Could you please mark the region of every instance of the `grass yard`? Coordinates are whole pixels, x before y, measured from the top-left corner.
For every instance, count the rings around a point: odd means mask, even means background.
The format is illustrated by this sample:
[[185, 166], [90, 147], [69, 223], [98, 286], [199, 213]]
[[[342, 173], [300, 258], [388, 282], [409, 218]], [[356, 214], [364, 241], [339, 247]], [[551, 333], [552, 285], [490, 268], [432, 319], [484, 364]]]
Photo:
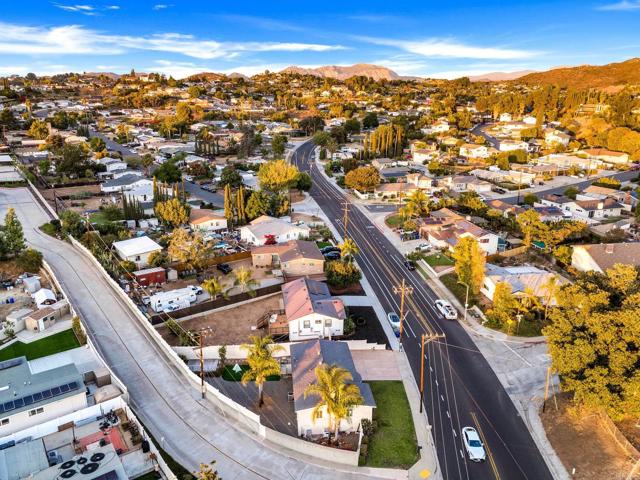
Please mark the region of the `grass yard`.
[[394, 214], [389, 216], [385, 219], [385, 223], [391, 228], [397, 228], [401, 226], [404, 222], [403, 218], [399, 215], [398, 214]]
[[80, 345], [72, 329], [69, 329], [31, 343], [26, 344], [21, 342], [16, 342], [4, 348], [0, 349], [0, 361], [2, 361], [21, 356], [26, 356], [28, 360], [32, 360], [79, 347]]
[[[250, 368], [246, 365], [240, 365], [241, 370], [238, 372], [233, 371], [234, 365], [226, 365], [222, 373], [222, 379], [229, 381], [241, 381], [243, 373]], [[280, 375], [273, 375], [267, 377], [267, 381], [275, 381], [280, 380]]]
[[105, 213], [102, 211], [98, 211], [93, 213], [89, 216], [89, 221], [96, 224], [100, 225], [104, 225], [110, 223], [111, 223], [111, 221], [107, 219]]
[[316, 244], [319, 249], [321, 249], [325, 247], [332, 246], [332, 243], [328, 242], [321, 241], [317, 241]]
[[369, 441], [365, 465], [370, 467], [393, 468], [402, 468], [407, 469], [417, 461], [418, 457], [417, 442], [410, 408], [402, 381], [370, 381], [369, 383], [377, 406], [374, 412], [374, 420], [377, 424], [377, 429]]
[[441, 253], [435, 253], [424, 257], [424, 259], [431, 267], [444, 266], [453, 266], [454, 262], [451, 258]]
[[[458, 282], [457, 276], [454, 272], [440, 276], [439, 278], [442, 282], [457, 299], [463, 306], [465, 303], [466, 291], [466, 287]], [[471, 292], [469, 294], [469, 306], [472, 306], [476, 304], [477, 300]]]

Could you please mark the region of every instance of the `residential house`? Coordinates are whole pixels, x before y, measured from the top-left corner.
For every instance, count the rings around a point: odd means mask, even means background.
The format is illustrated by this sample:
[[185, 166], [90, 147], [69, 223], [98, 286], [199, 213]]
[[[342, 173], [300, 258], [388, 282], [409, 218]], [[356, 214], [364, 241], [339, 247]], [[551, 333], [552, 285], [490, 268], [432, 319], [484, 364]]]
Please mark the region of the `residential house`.
[[124, 261], [131, 261], [135, 263], [137, 268], [140, 269], [147, 266], [149, 257], [151, 253], [162, 251], [162, 246], [147, 236], [142, 236], [120, 241], [114, 242], [113, 247], [119, 257]]
[[512, 292], [516, 298], [524, 296], [528, 290], [538, 298], [543, 305], [547, 303], [552, 306], [556, 304], [556, 299], [549, 293], [548, 286], [552, 278], [556, 277], [557, 285], [562, 285], [568, 281], [554, 273], [543, 270], [533, 266], [523, 266], [503, 267], [492, 264], [487, 264], [485, 268], [485, 275], [480, 292], [492, 301], [498, 283], [505, 282], [511, 286]]
[[392, 159], [386, 158], [377, 158], [379, 159], [374, 159], [371, 163], [372, 166], [377, 169], [380, 170], [387, 168], [395, 167], [398, 165], [397, 161]]
[[297, 341], [321, 338], [330, 338], [343, 335], [346, 315], [345, 308], [342, 300], [332, 297], [326, 284], [309, 278], [300, 278], [287, 283], [282, 286], [283, 301], [290, 341]]
[[630, 159], [629, 154], [621, 152], [613, 151], [607, 149], [601, 148], [593, 148], [589, 149], [585, 149], [580, 152], [586, 155], [590, 158], [596, 159], [606, 163], [615, 164], [624, 164], [628, 163]]
[[291, 344], [290, 348], [293, 390], [293, 401], [299, 435], [308, 437], [328, 433], [332, 426], [332, 420], [325, 407], [317, 414], [315, 420], [313, 413], [319, 399], [316, 395], [304, 395], [307, 387], [316, 382], [315, 369], [321, 365], [336, 365], [349, 371], [352, 377], [351, 383], [357, 386], [363, 399], [363, 403], [352, 408], [348, 417], [340, 422], [339, 428], [341, 432], [357, 432], [363, 419], [371, 420], [373, 416], [373, 410], [376, 406], [370, 386], [362, 381], [362, 377], [356, 369], [347, 343], [324, 340], [312, 340], [305, 342]]
[[474, 159], [479, 158], [483, 159], [489, 157], [489, 151], [487, 147], [483, 145], [472, 144], [466, 143], [461, 146], [459, 154], [464, 157], [472, 158]]
[[511, 151], [522, 150], [527, 151], [529, 146], [527, 142], [522, 141], [508, 140], [501, 140], [498, 149], [501, 151]]
[[50, 305], [32, 312], [23, 317], [26, 329], [33, 332], [41, 332], [52, 326], [65, 315], [69, 313], [69, 305], [66, 299], [62, 299]]
[[512, 120], [512, 115], [509, 113], [505, 112], [500, 114], [498, 119], [500, 123], [501, 122], [511, 122]]
[[227, 220], [225, 216], [217, 213], [210, 209], [193, 208], [190, 212], [189, 221], [189, 225], [192, 230], [208, 231], [225, 230], [227, 229]]
[[419, 173], [411, 173], [406, 176], [406, 183], [413, 185], [418, 189], [428, 191], [429, 194], [434, 188], [435, 181], [432, 177]]
[[560, 208], [554, 206], [542, 205], [534, 205], [533, 208], [538, 214], [542, 222], [556, 222], [570, 218], [570, 214], [566, 215]]
[[249, 224], [239, 228], [241, 239], [246, 242], [253, 245], [263, 245], [271, 239], [277, 243], [283, 243], [291, 240], [295, 240], [305, 238], [309, 236], [310, 228], [304, 225], [295, 225], [283, 219], [263, 215], [253, 220]]
[[480, 246], [487, 255], [491, 255], [498, 252], [499, 240], [499, 236], [476, 225], [466, 219], [462, 219], [451, 224], [434, 228], [426, 228], [427, 238], [432, 245], [437, 248], [453, 251], [461, 238], [466, 237], [471, 237], [477, 240]]
[[616, 264], [632, 265], [637, 267], [640, 266], [640, 242], [627, 242], [623, 243], [616, 243], [577, 245], [573, 245], [572, 261], [571, 265], [576, 269], [580, 271], [595, 271], [600, 273], [604, 273]]
[[47, 307], [55, 304], [58, 300], [55, 294], [52, 290], [45, 288], [41, 288], [35, 292], [32, 296], [35, 304], [38, 309], [43, 309]]
[[315, 242], [300, 240], [291, 240], [283, 244], [265, 245], [251, 248], [252, 266], [259, 268], [273, 268], [280, 269], [286, 277], [313, 276], [322, 276], [324, 272], [324, 257], [315, 243]]
[[127, 170], [128, 166], [125, 162], [119, 159], [108, 157], [103, 157], [96, 162], [106, 167], [106, 172], [111, 173], [117, 171]]
[[586, 222], [590, 224], [599, 222], [608, 217], [616, 217], [621, 215], [623, 207], [612, 198], [584, 200], [574, 200], [560, 195], [550, 194], [543, 197], [539, 202], [543, 205], [552, 206], [561, 209], [564, 213], [568, 212], [573, 220], [577, 220]]
[[485, 203], [490, 210], [498, 211], [505, 218], [514, 217], [524, 212], [525, 209], [516, 205], [510, 204], [498, 199], [485, 201]]
[[477, 193], [486, 193], [491, 191], [492, 185], [486, 181], [480, 180], [475, 176], [471, 175], [456, 175], [454, 176], [448, 176], [439, 180], [439, 184], [445, 186], [450, 190], [454, 192], [458, 192], [473, 191]]
[[152, 190], [153, 181], [147, 178], [144, 178], [133, 174], [129, 174], [106, 181], [101, 184], [101, 191], [105, 193], [119, 193], [123, 191], [130, 191], [138, 187], [146, 187]]
[[74, 364], [60, 366], [36, 373], [32, 372], [25, 356], [12, 359], [0, 362], [0, 421], [0, 435], [5, 436], [68, 414], [87, 407], [87, 398], [83, 378]]
[[567, 146], [571, 140], [571, 136], [565, 133], [555, 129], [545, 129], [544, 136], [545, 142], [549, 145], [558, 145]]
[[423, 164], [427, 163], [433, 160], [438, 158], [439, 152], [435, 149], [430, 149], [425, 148], [421, 149], [417, 149], [412, 151], [412, 160], [414, 163]]
[[539, 165], [551, 165], [556, 166], [559, 168], [563, 168], [568, 169], [572, 167], [576, 167], [583, 170], [590, 170], [598, 167], [604, 164], [600, 160], [591, 158], [582, 158], [574, 155], [560, 154], [551, 154], [539, 157], [537, 161]]
[[491, 167], [488, 169], [475, 169], [468, 173], [472, 175], [488, 181], [498, 183], [505, 182], [524, 185], [532, 185], [535, 180], [535, 175], [519, 171], [511, 170], [505, 171], [495, 167]]

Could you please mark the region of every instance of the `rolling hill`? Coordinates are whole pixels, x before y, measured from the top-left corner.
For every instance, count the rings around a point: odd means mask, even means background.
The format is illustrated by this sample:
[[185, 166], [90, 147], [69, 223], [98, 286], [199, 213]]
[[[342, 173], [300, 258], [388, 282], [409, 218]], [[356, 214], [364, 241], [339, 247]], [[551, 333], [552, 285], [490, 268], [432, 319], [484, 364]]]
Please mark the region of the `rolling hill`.
[[538, 72], [529, 74], [517, 79], [516, 82], [532, 85], [547, 85], [551, 84], [580, 89], [592, 88], [597, 89], [618, 90], [627, 85], [640, 84], [640, 58], [634, 58], [620, 63], [612, 63], [600, 66], [587, 65], [552, 69], [544, 72]]
[[365, 76], [370, 77], [376, 80], [384, 79], [389, 80], [397, 80], [406, 79], [409, 77], [402, 77], [392, 70], [388, 68], [381, 66], [369, 64], [357, 64], [349, 66], [325, 66], [314, 68], [306, 68], [295, 66], [286, 67], [281, 73], [294, 73], [310, 75], [321, 77], [335, 78], [341, 81], [354, 76]]

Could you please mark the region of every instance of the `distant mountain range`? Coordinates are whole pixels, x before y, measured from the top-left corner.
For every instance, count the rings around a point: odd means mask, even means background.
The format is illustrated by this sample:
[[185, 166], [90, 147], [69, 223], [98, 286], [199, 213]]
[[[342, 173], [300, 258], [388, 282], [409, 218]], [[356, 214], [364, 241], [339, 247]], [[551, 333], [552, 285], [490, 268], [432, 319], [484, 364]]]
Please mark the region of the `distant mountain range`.
[[537, 72], [534, 70], [521, 70], [523, 71], [507, 72], [492, 72], [475, 76], [469, 76], [470, 81], [475, 82], [495, 82], [515, 80], [529, 74]]
[[357, 64], [349, 66], [325, 66], [314, 68], [306, 68], [295, 66], [286, 67], [281, 73], [294, 73], [310, 75], [321, 77], [335, 78], [342, 81], [354, 76], [364, 76], [373, 78], [375, 80], [382, 80], [380, 79], [391, 80], [412, 79], [416, 77], [402, 77], [392, 70], [383, 66], [368, 64]]

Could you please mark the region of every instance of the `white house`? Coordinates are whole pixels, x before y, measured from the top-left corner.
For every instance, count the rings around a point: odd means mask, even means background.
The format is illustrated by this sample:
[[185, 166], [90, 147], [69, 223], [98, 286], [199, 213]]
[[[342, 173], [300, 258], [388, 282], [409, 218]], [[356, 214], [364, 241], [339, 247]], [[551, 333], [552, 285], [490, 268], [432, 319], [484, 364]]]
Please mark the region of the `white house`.
[[125, 191], [133, 190], [135, 188], [146, 186], [152, 188], [153, 182], [152, 180], [138, 176], [138, 175], [129, 174], [106, 181], [101, 184], [101, 191], [107, 193], [118, 193], [124, 190]]
[[320, 338], [329, 338], [343, 335], [344, 321], [346, 314], [343, 300], [331, 297], [327, 284], [304, 277], [287, 283], [282, 286], [282, 290], [285, 314], [288, 325], [289, 337], [290, 341], [296, 341]]
[[567, 146], [571, 140], [571, 136], [565, 133], [555, 129], [547, 129], [545, 132], [545, 142], [550, 145], [557, 144]]
[[321, 364], [336, 365], [349, 371], [353, 377], [351, 383], [357, 386], [363, 399], [363, 403], [352, 408], [348, 417], [341, 421], [338, 427], [340, 432], [353, 432], [358, 430], [363, 419], [372, 420], [373, 410], [376, 406], [370, 386], [362, 381], [362, 377], [356, 369], [347, 343], [324, 340], [315, 340], [306, 342], [294, 343], [290, 345], [293, 391], [293, 400], [297, 423], [298, 435], [305, 436], [324, 434], [330, 431], [332, 420], [324, 407], [314, 421], [313, 412], [319, 399], [316, 395], [305, 396], [305, 391], [308, 386], [316, 382], [315, 368]]
[[97, 161], [99, 164], [105, 166], [107, 172], [113, 172], [118, 171], [125, 170], [129, 167], [124, 161], [114, 158], [109, 157], [105, 157]]
[[74, 364], [60, 366], [41, 372], [33, 373], [25, 357], [18, 357], [0, 363], [0, 436], [5, 436], [48, 421], [87, 407], [87, 400], [83, 378]]
[[571, 219], [585, 222], [591, 224], [600, 222], [606, 218], [620, 216], [624, 207], [613, 198], [581, 200], [573, 200], [560, 195], [546, 195], [540, 200], [540, 204], [557, 207], [567, 214], [571, 215]]
[[133, 261], [138, 269], [148, 266], [148, 259], [151, 253], [162, 251], [162, 247], [153, 240], [147, 236], [141, 236], [113, 243], [113, 248], [121, 259], [127, 261]]
[[227, 230], [227, 219], [222, 215], [216, 213], [212, 210], [208, 209], [199, 209], [193, 208], [190, 212], [189, 224], [192, 230], [199, 230], [208, 231], [223, 230]]
[[499, 151], [511, 151], [522, 150], [527, 151], [529, 147], [528, 143], [523, 141], [505, 140], [501, 140], [499, 144]]
[[512, 120], [512, 116], [510, 113], [504, 112], [499, 115], [499, 121], [502, 122], [511, 122]]
[[488, 256], [497, 253], [498, 249], [499, 239], [497, 235], [474, 224], [466, 220], [459, 220], [451, 224], [428, 231], [427, 237], [430, 243], [436, 248], [446, 249], [453, 251], [461, 238], [466, 237], [471, 237], [477, 240], [479, 245]]
[[483, 145], [472, 144], [463, 144], [460, 148], [460, 155], [464, 157], [471, 158], [487, 158], [489, 155], [489, 151], [487, 147]]
[[640, 266], [640, 242], [614, 243], [604, 244], [573, 245], [572, 260], [571, 265], [579, 271], [595, 271], [600, 273], [604, 273], [618, 263], [627, 265]]
[[254, 245], [264, 245], [272, 236], [276, 243], [283, 243], [292, 240], [302, 239], [309, 236], [310, 228], [304, 225], [294, 225], [287, 221], [281, 219], [263, 215], [253, 220], [247, 226], [239, 227], [240, 235], [242, 240]]

